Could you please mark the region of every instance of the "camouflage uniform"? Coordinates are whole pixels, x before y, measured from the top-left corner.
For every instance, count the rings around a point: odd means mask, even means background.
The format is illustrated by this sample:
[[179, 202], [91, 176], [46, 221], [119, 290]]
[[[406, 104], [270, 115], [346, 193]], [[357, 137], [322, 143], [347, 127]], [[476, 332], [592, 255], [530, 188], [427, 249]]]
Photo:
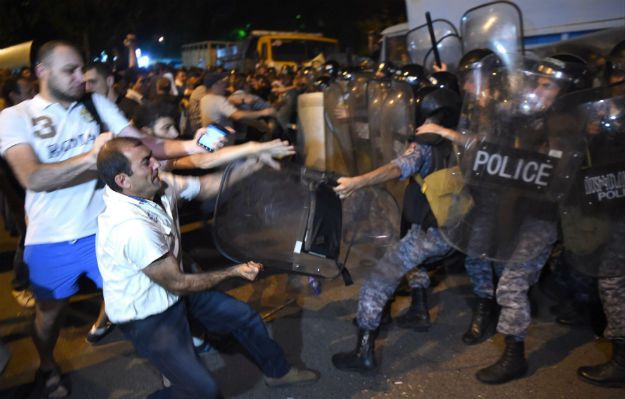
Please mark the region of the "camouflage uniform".
[[[418, 287], [427, 288], [430, 283], [428, 274], [421, 264], [430, 258], [443, 256], [451, 251], [451, 247], [444, 240], [437, 228], [431, 227], [424, 231], [419, 225], [413, 224], [405, 236], [397, 243], [388, 249], [384, 255], [363, 285], [360, 292], [357, 316], [357, 320], [359, 328], [370, 331], [377, 329], [380, 323], [383, 308], [394, 292], [402, 277], [410, 272], [409, 283], [412, 288]], [[417, 144], [410, 147], [404, 155], [392, 161], [401, 171], [400, 178], [404, 179], [417, 173], [424, 177], [430, 172], [432, 153], [430, 146]]]
[[606, 314], [607, 324], [606, 328], [604, 332], [604, 336], [609, 339], [621, 339], [625, 338], [625, 276], [598, 278], [599, 290], [599, 294]]
[[[497, 327], [497, 331], [505, 335], [513, 335], [518, 338], [525, 338], [531, 320], [529, 299], [527, 295], [530, 287], [537, 282], [541, 271], [551, 253], [551, 249], [556, 237], [556, 226], [550, 222], [535, 220], [527, 230], [526, 239], [521, 241], [515, 253], [518, 257], [525, 251], [540, 245], [543, 248], [539, 255], [530, 260], [519, 263], [504, 263], [467, 257], [465, 261], [465, 267], [473, 285], [473, 291], [479, 298], [492, 298], [494, 294], [501, 311]], [[495, 290], [495, 276], [498, 280]]]

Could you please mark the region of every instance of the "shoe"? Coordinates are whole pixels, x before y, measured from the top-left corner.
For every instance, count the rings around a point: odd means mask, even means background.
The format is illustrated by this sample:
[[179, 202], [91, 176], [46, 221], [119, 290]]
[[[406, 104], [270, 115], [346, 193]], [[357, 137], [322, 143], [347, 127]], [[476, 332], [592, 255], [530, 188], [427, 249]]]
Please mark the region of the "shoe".
[[288, 373], [282, 377], [277, 378], [265, 377], [265, 382], [267, 386], [272, 387], [278, 387], [290, 385], [300, 384], [311, 383], [315, 382], [319, 380], [319, 374], [315, 371], [307, 369], [299, 369], [295, 367], [291, 367]]
[[505, 341], [506, 346], [501, 357], [497, 362], [490, 366], [480, 370], [475, 374], [479, 381], [486, 384], [500, 384], [508, 382], [512, 380], [520, 378], [526, 375], [528, 369], [528, 365], [524, 353], [524, 341], [516, 341], [514, 336], [506, 336]]
[[412, 300], [410, 306], [406, 312], [395, 319], [396, 323], [399, 327], [412, 329], [418, 332], [427, 332], [431, 326], [431, 323], [428, 308], [426, 288], [412, 288], [411, 295]]
[[207, 353], [211, 351], [213, 348], [208, 341], [203, 338], [192, 336], [192, 339], [195, 352], [199, 355], [203, 353]]
[[36, 304], [35, 298], [34, 298], [32, 293], [28, 288], [23, 290], [12, 290], [12, 294], [16, 301], [19, 305], [25, 308], [34, 308]]
[[495, 300], [491, 298], [479, 298], [478, 296], [473, 312], [471, 323], [469, 327], [462, 337], [463, 342], [468, 345], [474, 345], [482, 342], [494, 334], [497, 320], [496, 310], [497, 306]]
[[585, 382], [604, 387], [625, 387], [625, 340], [612, 340], [613, 351], [611, 359], [608, 362], [594, 366], [580, 367], [577, 372], [580, 379]]
[[91, 328], [86, 337], [86, 341], [92, 344], [94, 344], [98, 342], [111, 332], [115, 326], [108, 320], [102, 327], [96, 328], [95, 323]]
[[64, 398], [70, 396], [70, 387], [64, 379], [60, 369], [56, 367], [47, 371], [40, 369], [38, 369], [36, 373], [35, 380], [36, 385], [41, 387], [41, 394], [42, 398], [53, 399]]
[[358, 333], [358, 340], [356, 348], [352, 351], [334, 354], [332, 357], [332, 363], [337, 369], [346, 371], [367, 372], [375, 370], [377, 366], [374, 355], [374, 350], [375, 332], [360, 329]]

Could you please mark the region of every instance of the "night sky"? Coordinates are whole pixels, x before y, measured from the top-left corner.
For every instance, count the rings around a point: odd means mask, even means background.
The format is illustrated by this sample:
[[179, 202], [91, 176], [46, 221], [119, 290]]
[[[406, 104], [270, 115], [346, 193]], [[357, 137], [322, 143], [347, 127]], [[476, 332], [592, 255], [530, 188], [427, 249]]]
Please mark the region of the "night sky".
[[[0, 0], [0, 48], [33, 39], [43, 40], [61, 38], [75, 42], [91, 56], [115, 47], [122, 48], [122, 41], [128, 32], [134, 32], [138, 38], [139, 46], [150, 52], [158, 53], [162, 56], [179, 57], [181, 44], [212, 39], [236, 40], [252, 29], [283, 30], [297, 30], [307, 32], [321, 32], [330, 37], [338, 38], [343, 48], [349, 47], [355, 51], [365, 52], [367, 31], [371, 29], [381, 30], [390, 25], [405, 21], [405, 4], [403, 0], [311, 0], [307, 1], [291, 0], [269, 0], [263, 1], [241, 0], [68, 0]], [[160, 45], [156, 39], [163, 35], [165, 39]]]

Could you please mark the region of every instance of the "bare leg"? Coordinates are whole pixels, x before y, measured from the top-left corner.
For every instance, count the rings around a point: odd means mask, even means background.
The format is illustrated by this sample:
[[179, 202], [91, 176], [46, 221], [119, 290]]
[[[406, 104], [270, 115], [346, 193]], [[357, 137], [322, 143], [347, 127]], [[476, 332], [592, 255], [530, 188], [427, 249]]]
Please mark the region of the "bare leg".
[[36, 314], [35, 318], [33, 340], [40, 358], [40, 368], [47, 371], [57, 366], [54, 356], [53, 351], [59, 335], [61, 323], [61, 317], [68, 302], [65, 298], [64, 300], [50, 300], [38, 301], [36, 305]]

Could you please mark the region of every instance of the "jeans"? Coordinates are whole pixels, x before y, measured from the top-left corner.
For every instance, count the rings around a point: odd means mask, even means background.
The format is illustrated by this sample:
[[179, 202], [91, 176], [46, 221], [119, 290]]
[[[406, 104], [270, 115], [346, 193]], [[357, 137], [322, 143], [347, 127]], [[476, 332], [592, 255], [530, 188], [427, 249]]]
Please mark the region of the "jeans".
[[186, 310], [205, 327], [208, 332], [220, 334], [232, 334], [246, 350], [267, 377], [276, 378], [284, 376], [291, 368], [281, 348], [269, 335], [258, 313], [248, 305], [222, 292], [211, 290], [189, 295], [186, 301], [181, 300], [162, 313], [144, 319], [119, 324], [120, 329], [133, 344], [138, 354], [144, 357], [164, 375], [172, 383], [171, 387], [160, 390], [152, 394], [148, 398], [217, 398], [219, 394], [217, 385], [209, 372], [196, 354], [192, 342]]

